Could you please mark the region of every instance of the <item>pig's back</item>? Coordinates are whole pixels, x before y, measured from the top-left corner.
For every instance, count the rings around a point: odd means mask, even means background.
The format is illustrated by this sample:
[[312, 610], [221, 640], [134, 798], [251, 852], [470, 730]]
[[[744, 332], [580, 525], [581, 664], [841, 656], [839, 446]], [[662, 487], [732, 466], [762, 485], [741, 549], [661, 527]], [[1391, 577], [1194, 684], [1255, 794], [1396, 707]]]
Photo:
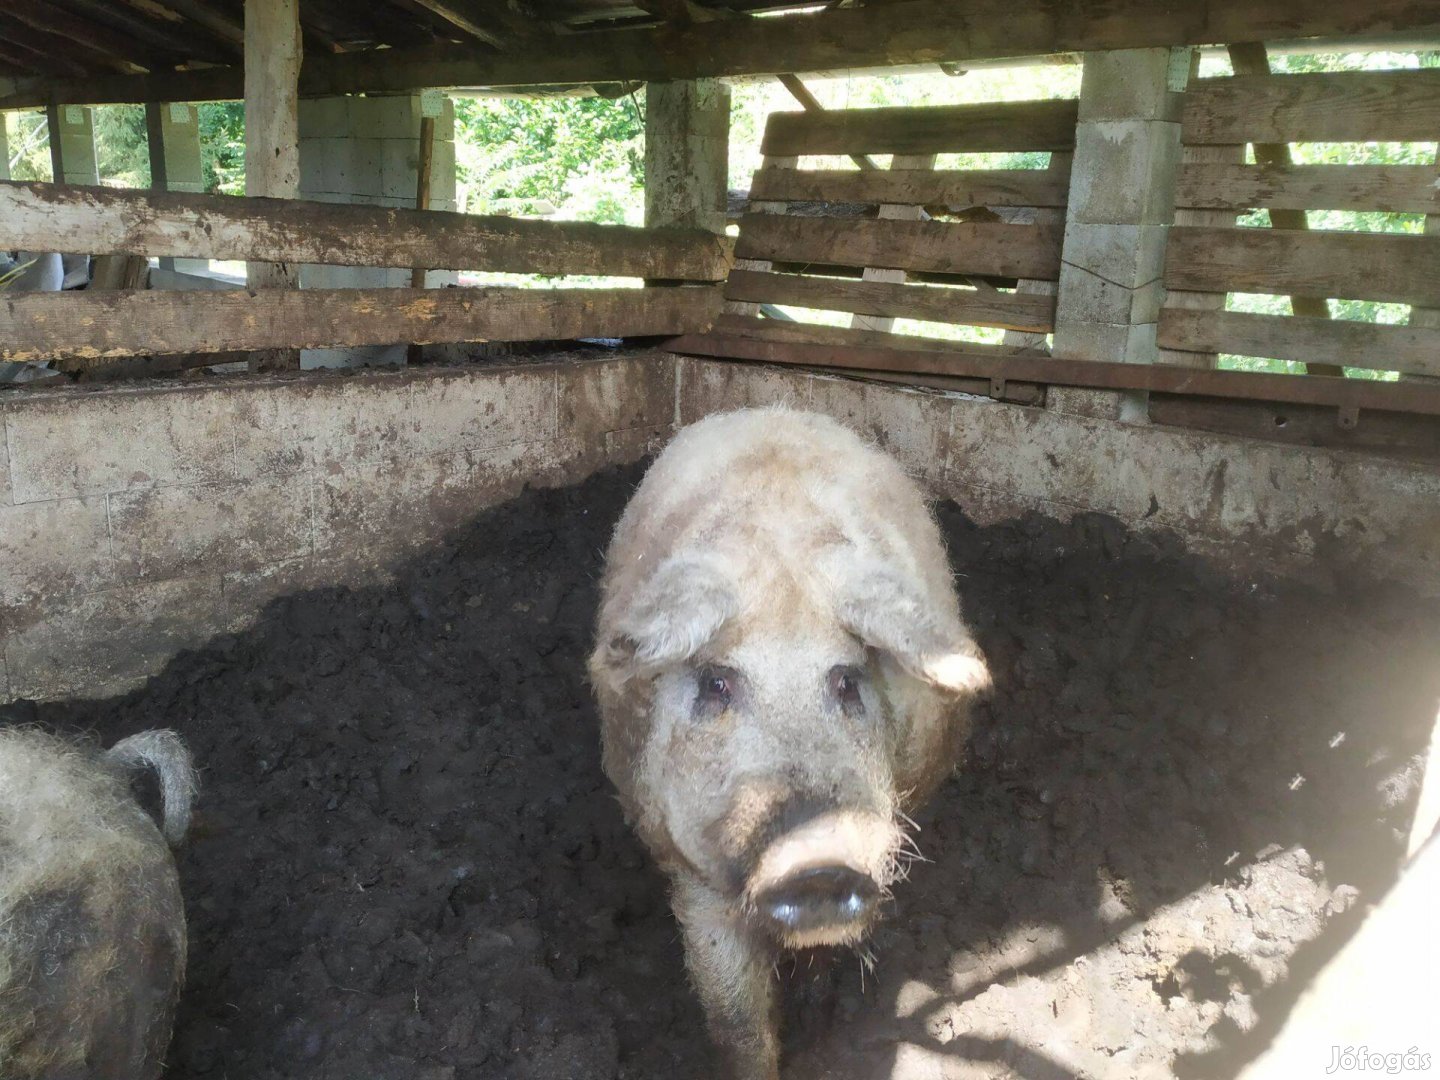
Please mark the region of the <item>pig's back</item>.
[[716, 414], [684, 429], [655, 460], [617, 527], [607, 563], [612, 588], [626, 577], [642, 575], [673, 551], [688, 549], [729, 551], [750, 562], [768, 561], [801, 577], [820, 553], [849, 548], [854, 556], [879, 561], [918, 580], [929, 589], [951, 590], [951, 575], [939, 536], [919, 488], [893, 458], [829, 417], [780, 406]]

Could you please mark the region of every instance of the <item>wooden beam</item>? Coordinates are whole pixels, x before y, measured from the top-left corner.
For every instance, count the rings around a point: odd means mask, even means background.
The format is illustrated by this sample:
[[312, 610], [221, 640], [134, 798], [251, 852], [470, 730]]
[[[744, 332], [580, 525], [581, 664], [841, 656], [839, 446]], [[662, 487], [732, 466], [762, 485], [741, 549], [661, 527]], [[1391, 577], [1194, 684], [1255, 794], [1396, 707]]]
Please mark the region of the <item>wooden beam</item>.
[[749, 198], [760, 201], [859, 204], [909, 203], [939, 210], [958, 210], [978, 206], [1064, 207], [1068, 199], [1069, 169], [1020, 169], [986, 170], [810, 170], [771, 168], [757, 171], [752, 181]]
[[[1271, 74], [1266, 46], [1259, 42], [1231, 44], [1228, 51], [1237, 77], [1265, 78]], [[1252, 135], [1250, 139], [1257, 164], [1287, 167], [1293, 163], [1288, 142], [1267, 141]], [[1291, 295], [1290, 299], [1293, 315], [1327, 320], [1331, 315], [1327, 298], [1306, 295]], [[1309, 227], [1305, 210], [1273, 208], [1269, 212], [1271, 228], [1305, 232]], [[1305, 369], [1309, 373], [1343, 377], [1343, 367], [1319, 364], [1312, 366], [1307, 363]]]
[[475, 16], [453, 0], [389, 0], [402, 9], [428, 13], [462, 34], [488, 45], [498, 48], [504, 48], [513, 44], [513, 37], [496, 31], [477, 20]]
[[916, 348], [815, 344], [767, 340], [768, 328], [736, 329], [734, 320], [727, 320], [727, 331], [684, 336], [666, 345], [671, 351], [683, 354], [822, 368], [884, 370], [889, 372], [967, 376], [1115, 390], [1139, 390], [1210, 397], [1289, 402], [1338, 407], [1440, 415], [1440, 385], [1184, 368], [1167, 365], [1074, 360], [982, 351], [960, 344], [944, 349], [924, 345]]
[[10, 17], [38, 31], [61, 35], [63, 39], [119, 62], [124, 66], [116, 69], [132, 74], [142, 72], [156, 64], [154, 53], [139, 46], [133, 39], [58, 9], [54, 5], [36, 0], [10, 0], [5, 11]]
[[0, 249], [58, 250], [276, 262], [374, 266], [423, 266], [436, 269], [471, 269], [550, 274], [597, 274], [685, 280], [719, 280], [726, 275], [729, 245], [726, 238], [693, 229], [656, 230], [581, 222], [557, 222], [302, 201], [58, 186], [44, 183], [0, 182]]
[[1315, 297], [1335, 297], [1440, 306], [1440, 236], [1368, 233], [1279, 231], [1254, 228], [1173, 227], [1170, 233], [1166, 257], [1165, 280], [1166, 287], [1207, 292], [1246, 292]]
[[773, 113], [768, 121], [761, 152], [778, 156], [880, 154], [915, 155], [938, 153], [1066, 150], [1073, 149], [1078, 106], [1075, 100], [1059, 99], [924, 107], [893, 107], [799, 113]]
[[[1234, 77], [1197, 80], [1186, 97], [1182, 137], [1189, 144], [1228, 144], [1248, 142], [1284, 143], [1302, 141], [1432, 141], [1440, 127], [1440, 69], [1272, 75], [1257, 63], [1248, 66], [1242, 62]], [[1251, 43], [1237, 48], [1255, 50], [1257, 39], [1244, 39]]]
[[1303, 211], [1313, 210], [1379, 211], [1398, 213], [1440, 213], [1440, 192], [1433, 167], [1421, 165], [1331, 165], [1186, 163], [1181, 166], [1176, 205], [1187, 208], [1236, 210], [1259, 209]]
[[[292, 200], [299, 197], [298, 81], [302, 59], [302, 41], [299, 17], [299, 0], [246, 0], [244, 9], [245, 105], [245, 196]], [[298, 288], [298, 266], [287, 262], [262, 262], [251, 259], [245, 268], [249, 288]], [[298, 350], [277, 349], [258, 352], [251, 358], [252, 370], [298, 369], [300, 365]]]
[[[677, 25], [538, 38], [513, 51], [486, 57], [471, 48], [400, 49], [311, 57], [306, 65], [301, 92], [318, 95], [409, 90], [440, 86], [517, 86], [665, 80], [873, 68], [1070, 52], [1316, 36], [1362, 36], [1375, 30], [1421, 34], [1440, 32], [1440, 5], [1407, 0], [1375, 0], [1359, 6], [1350, 0], [1317, 0], [1299, 6], [1291, 0], [1211, 0], [1204, 4], [1179, 4], [1161, 0], [1107, 0], [1101, 12], [1089, 4], [1057, 4], [1050, 0], [905, 0], [899, 3], [761, 18], [744, 16], [726, 20], [721, 33], [711, 24]], [[39, 107], [48, 101], [90, 103], [160, 100], [196, 101], [241, 96], [239, 72], [201, 72], [94, 80], [24, 80], [15, 92], [0, 99], [0, 109]]]
[[[824, 107], [808, 88], [800, 77], [792, 73], [782, 73], [776, 77], [805, 111], [813, 113], [822, 113], [826, 111]], [[875, 161], [865, 154], [851, 154], [849, 158], [862, 170], [878, 170], [879, 166]]]
[[1440, 329], [1298, 316], [1271, 315], [1225, 311], [1167, 310], [1161, 312], [1158, 334], [1162, 346], [1184, 351], [1222, 353], [1297, 361], [1315, 365], [1398, 371], [1415, 374], [1440, 375]]
[[138, 355], [204, 353], [240, 350], [282, 350], [394, 344], [571, 339], [582, 337], [663, 336], [706, 329], [718, 308], [718, 291], [712, 287], [677, 287], [666, 289], [364, 289], [197, 292], [161, 290], [0, 295], [0, 360], [35, 360], [61, 355], [92, 359]]
[[962, 274], [977, 274], [1054, 280], [1059, 273], [1062, 230], [1056, 226], [1034, 226], [985, 223], [951, 223], [807, 218], [752, 214], [742, 219], [736, 257], [786, 263], [888, 268]]
[[1022, 294], [988, 289], [972, 289], [825, 278], [734, 269], [725, 282], [724, 293], [728, 300], [791, 306], [924, 321], [997, 327], [1023, 332], [1048, 333], [1053, 327], [1055, 299], [1053, 295]]

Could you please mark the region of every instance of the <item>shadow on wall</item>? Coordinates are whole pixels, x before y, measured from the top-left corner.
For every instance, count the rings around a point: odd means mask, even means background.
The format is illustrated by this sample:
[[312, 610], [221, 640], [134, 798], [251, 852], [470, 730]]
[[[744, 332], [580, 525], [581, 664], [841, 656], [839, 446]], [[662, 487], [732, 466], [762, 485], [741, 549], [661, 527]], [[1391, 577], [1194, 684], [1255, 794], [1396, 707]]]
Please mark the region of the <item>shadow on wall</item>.
[[[838, 957], [818, 1005], [808, 958], [792, 964], [787, 1074], [794, 1077], [1147, 1076], [1231, 1073], [1252, 1051], [1241, 1036], [1283, 998], [1288, 961], [1354, 898], [1383, 888], [1402, 849], [1409, 757], [1425, 743], [1439, 689], [1440, 611], [1373, 587], [1340, 597], [1221, 577], [1205, 564], [1093, 514], [1064, 525], [1036, 516], [978, 529], [949, 504], [939, 510], [967, 608], [996, 674], [996, 698], [978, 711], [967, 763], [921, 821], [924, 854], [872, 944], [878, 965], [862, 987], [858, 960]], [[400, 568], [390, 585], [310, 592], [274, 601], [254, 628], [177, 657], [143, 689], [113, 701], [10, 707], [11, 718], [98, 730], [104, 740], [167, 724], [183, 732], [206, 772], [197, 828], [180, 866], [191, 920], [191, 962], [168, 1077], [638, 1078], [709, 1074], [713, 1068], [661, 880], [624, 824], [599, 766], [598, 724], [583, 674], [604, 545], [641, 469], [605, 471], [576, 488], [526, 492]]]

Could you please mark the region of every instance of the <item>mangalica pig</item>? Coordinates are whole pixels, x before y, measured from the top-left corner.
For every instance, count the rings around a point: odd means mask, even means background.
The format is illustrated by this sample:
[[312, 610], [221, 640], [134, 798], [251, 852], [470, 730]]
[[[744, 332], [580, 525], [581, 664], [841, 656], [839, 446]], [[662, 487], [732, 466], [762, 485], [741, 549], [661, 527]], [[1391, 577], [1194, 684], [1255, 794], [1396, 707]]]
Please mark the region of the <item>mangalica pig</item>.
[[[106, 753], [69, 743], [29, 728], [0, 729], [0, 1077], [13, 1080], [152, 1080], [160, 1075], [185, 962], [186, 928], [176, 869], [166, 840], [177, 844], [187, 831], [196, 778], [187, 750], [171, 731], [151, 731], [123, 740]], [[140, 767], [154, 768], [162, 800], [164, 838], [131, 792], [129, 773]]]
[[619, 523], [607, 554], [596, 642], [589, 669], [602, 712], [604, 764], [631, 822], [673, 882], [672, 904], [683, 929], [687, 962], [713, 1035], [736, 1078], [767, 1080], [779, 1075], [772, 972], [778, 950], [859, 943], [902, 870], [910, 842], [903, 823], [956, 764], [969, 700], [989, 683], [985, 664], [962, 618], [941, 539], [919, 490], [893, 459], [827, 417], [774, 407], [712, 416], [682, 431], [652, 465]]

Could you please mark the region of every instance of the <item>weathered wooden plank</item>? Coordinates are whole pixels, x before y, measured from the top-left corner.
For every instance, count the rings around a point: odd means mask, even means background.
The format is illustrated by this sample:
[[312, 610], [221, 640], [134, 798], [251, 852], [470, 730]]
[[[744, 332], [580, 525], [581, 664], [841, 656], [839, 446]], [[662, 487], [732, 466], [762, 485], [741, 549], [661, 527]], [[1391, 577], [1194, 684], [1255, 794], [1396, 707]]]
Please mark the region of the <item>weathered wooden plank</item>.
[[738, 258], [765, 259], [777, 262], [872, 267], [966, 274], [986, 274], [1052, 280], [1058, 278], [1062, 231], [1058, 226], [795, 218], [766, 215], [748, 215], [742, 219], [736, 253]]
[[197, 293], [147, 290], [103, 293], [28, 293], [0, 296], [0, 360], [35, 360], [60, 355], [90, 358], [288, 348], [321, 348], [408, 343], [439, 343], [668, 335], [705, 330], [718, 310], [719, 290], [711, 286], [639, 289], [408, 289], [270, 290]]
[[[1440, 6], [1418, 0], [1310, 0], [1211, 0], [1202, 4], [1155, 0], [1112, 0], [1064, 5], [1050, 0], [909, 0], [897, 3], [766, 18], [736, 17], [724, 21], [538, 38], [491, 56], [471, 47], [407, 48], [308, 57], [302, 75], [302, 93], [315, 95], [410, 90], [433, 86], [519, 86], [635, 80], [646, 81], [823, 71], [1098, 50], [1365, 34], [1381, 27], [1392, 32], [1440, 32]], [[14, 91], [0, 98], [0, 109], [30, 108], [53, 102], [92, 103], [156, 100], [197, 101], [239, 97], [240, 82], [236, 68], [212, 69], [93, 80], [17, 79]]]
[[1175, 225], [1170, 232], [1165, 271], [1166, 288], [1220, 292], [1244, 292], [1385, 301], [1440, 306], [1440, 237], [1397, 234], [1279, 231], [1248, 228], [1233, 229]]
[[966, 344], [947, 343], [947, 348], [923, 341], [918, 347], [819, 344], [778, 340], [728, 322], [726, 329], [682, 336], [666, 346], [676, 353], [798, 366], [981, 377], [1116, 390], [1146, 390], [1164, 393], [1287, 402], [1440, 416], [1440, 387], [1427, 384], [1185, 368], [1166, 365], [1056, 359], [1032, 354], [981, 350]]
[[1392, 370], [1418, 374], [1440, 375], [1440, 329], [1368, 323], [1298, 316], [1271, 315], [1224, 311], [1201, 311], [1166, 308], [1161, 313], [1157, 335], [1162, 346], [1184, 351], [1225, 353], [1376, 370]]
[[959, 343], [946, 339], [904, 334], [852, 326], [841, 327], [723, 313], [713, 324], [713, 332], [719, 335], [733, 335], [771, 342], [817, 345], [840, 349], [851, 348], [873, 348], [903, 350], [963, 349], [976, 355], [1004, 356], [1020, 352], [1016, 348], [986, 343]]
[[861, 281], [734, 270], [723, 287], [727, 299], [938, 322], [997, 327], [1013, 330], [1042, 333], [1052, 330], [1056, 297], [986, 290]]
[[1340, 427], [1334, 407], [1230, 399], [1152, 394], [1149, 399], [1149, 416], [1151, 423], [1310, 446], [1339, 447], [1410, 460], [1440, 461], [1440, 417], [1366, 410], [1354, 426]]
[[[1236, 76], [1269, 77], [1271, 73], [1267, 48], [1263, 42], [1230, 43], [1227, 49]], [[1288, 166], [1294, 164], [1289, 143], [1255, 140], [1251, 145], [1256, 162], [1261, 165]], [[1290, 298], [1292, 313], [1297, 316], [1329, 319], [1332, 315], [1327, 298], [1293, 294]], [[1270, 227], [1278, 230], [1309, 231], [1308, 217], [1303, 210], [1275, 208], [1268, 213]], [[1343, 377], [1343, 369], [1332, 365], [1311, 365], [1306, 363], [1305, 373]]]
[[476, 269], [554, 274], [598, 274], [691, 280], [720, 280], [727, 266], [726, 239], [698, 230], [655, 230], [588, 223], [540, 221], [301, 201], [60, 186], [41, 183], [0, 182], [0, 249], [54, 250], [369, 266], [424, 266], [437, 269]]
[[913, 204], [935, 209], [963, 209], [975, 206], [1063, 207], [1068, 200], [1069, 170], [1014, 169], [996, 170], [897, 170], [879, 171], [768, 169], [756, 172], [750, 191], [750, 199], [779, 202], [810, 202], [844, 204]]
[[931, 107], [896, 107], [771, 114], [762, 142], [762, 152], [771, 155], [931, 154], [936, 153], [1045, 151], [1073, 149], [1078, 105], [1075, 100], [1042, 100]]
[[1177, 191], [1177, 205], [1184, 208], [1236, 210], [1253, 209], [1379, 211], [1399, 213], [1440, 213], [1440, 186], [1436, 185], [1433, 167], [1416, 165], [1260, 165], [1191, 163], [1182, 165]]
[[1241, 142], [1359, 141], [1430, 141], [1440, 129], [1440, 69], [1395, 71], [1238, 76], [1194, 81], [1186, 96], [1182, 140], [1192, 144], [1231, 144]]

